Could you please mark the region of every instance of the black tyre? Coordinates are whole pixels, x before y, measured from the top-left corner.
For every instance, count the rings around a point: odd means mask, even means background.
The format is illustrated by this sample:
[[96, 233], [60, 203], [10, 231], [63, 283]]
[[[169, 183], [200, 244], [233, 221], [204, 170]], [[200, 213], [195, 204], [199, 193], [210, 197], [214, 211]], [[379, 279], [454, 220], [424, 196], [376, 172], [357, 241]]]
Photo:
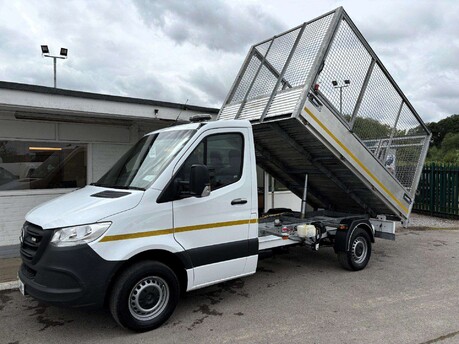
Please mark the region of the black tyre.
[[151, 330], [156, 328], [163, 324], [172, 314], [178, 302], [180, 292], [179, 281], [174, 271], [167, 266], [161, 263], [153, 261], [142, 261], [131, 266], [119, 276], [115, 283], [110, 296], [110, 310], [112, 315], [118, 324], [133, 331], [142, 332]]
[[369, 236], [367, 232], [360, 228], [356, 228], [353, 233], [350, 242], [349, 252], [338, 252], [338, 258], [340, 263], [344, 268], [348, 270], [355, 271], [361, 270], [365, 268], [369, 261], [371, 256], [371, 241]]

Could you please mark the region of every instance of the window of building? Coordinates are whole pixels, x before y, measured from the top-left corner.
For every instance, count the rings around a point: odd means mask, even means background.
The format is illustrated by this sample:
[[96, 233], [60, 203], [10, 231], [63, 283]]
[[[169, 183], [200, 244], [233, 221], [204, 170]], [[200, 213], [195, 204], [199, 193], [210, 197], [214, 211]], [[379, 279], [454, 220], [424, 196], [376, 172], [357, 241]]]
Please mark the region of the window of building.
[[40, 189], [71, 188], [85, 187], [87, 180], [86, 156], [87, 152], [86, 146], [81, 144], [56, 143], [21, 141], [0, 141], [0, 191]]

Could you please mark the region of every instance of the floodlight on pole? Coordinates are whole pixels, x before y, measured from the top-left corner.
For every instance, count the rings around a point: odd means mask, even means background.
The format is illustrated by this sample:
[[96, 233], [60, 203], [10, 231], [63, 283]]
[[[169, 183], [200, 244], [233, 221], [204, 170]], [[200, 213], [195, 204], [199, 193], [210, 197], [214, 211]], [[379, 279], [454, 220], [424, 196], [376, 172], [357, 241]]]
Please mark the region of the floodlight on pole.
[[350, 80], [348, 79], [343, 80], [344, 84], [343, 85], [339, 85], [339, 83], [335, 80], [332, 81], [332, 84], [334, 88], [339, 88], [340, 92], [340, 107], [339, 112], [340, 110], [340, 114], [342, 117], [342, 107], [343, 91], [342, 89], [349, 86], [350, 84]]
[[67, 59], [68, 55], [68, 49], [66, 48], [61, 48], [60, 50], [60, 54], [59, 56], [50, 54], [49, 47], [46, 45], [41, 45], [42, 56], [44, 57], [48, 57], [53, 58], [54, 76], [54, 87], [55, 89], [57, 84], [56, 79], [56, 73], [57, 75], [56, 66], [56, 62], [58, 58], [61, 59]]

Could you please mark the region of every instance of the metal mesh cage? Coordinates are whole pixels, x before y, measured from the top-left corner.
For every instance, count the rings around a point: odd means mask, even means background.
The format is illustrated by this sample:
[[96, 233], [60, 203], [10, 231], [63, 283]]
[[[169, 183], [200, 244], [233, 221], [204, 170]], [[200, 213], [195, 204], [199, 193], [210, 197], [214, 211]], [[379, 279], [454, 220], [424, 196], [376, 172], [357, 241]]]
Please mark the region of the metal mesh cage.
[[[320, 91], [328, 100], [335, 109], [345, 120], [350, 121], [367, 73], [371, 63], [371, 56], [355, 34], [347, 22], [343, 20], [337, 31], [324, 64], [324, 68], [320, 74], [317, 81], [320, 86]], [[350, 84], [345, 84], [343, 80], [349, 80]], [[340, 93], [343, 93], [342, 101], [340, 101]], [[337, 83], [336, 87], [332, 84], [333, 80]]]
[[402, 101], [401, 97], [384, 74], [379, 65], [375, 65], [358, 111], [356, 115], [353, 127], [354, 133], [362, 140], [389, 138], [395, 123]]
[[[411, 191], [414, 179], [419, 163], [421, 154], [426, 140], [426, 136], [418, 136], [416, 137], [408, 137], [404, 138], [402, 137], [394, 138], [391, 143], [386, 155], [386, 168], [388, 168], [391, 173], [395, 173], [396, 179], [409, 191]], [[395, 162], [389, 164], [392, 158]]]
[[252, 84], [257, 76], [259, 70], [263, 59], [271, 46], [271, 42], [267, 41], [258, 45], [253, 48], [253, 52], [248, 63], [245, 67], [244, 73], [242, 74], [242, 78], [238, 85], [230, 102], [235, 103], [243, 101]]
[[322, 44], [326, 32], [330, 25], [333, 15], [328, 15], [321, 19], [313, 22], [306, 25], [301, 37], [299, 43], [285, 72], [285, 78], [292, 87], [304, 85], [311, 71], [312, 67], [317, 55], [318, 51]]
[[237, 89], [236, 89], [231, 101], [233, 103], [241, 102], [244, 98], [249, 88], [250, 84], [253, 80], [258, 70], [261, 63], [259, 59], [255, 56], [252, 56], [248, 64], [240, 82]]
[[[240, 104], [236, 113], [235, 117], [252, 119], [264, 115], [272, 109], [271, 114], [279, 114], [279, 102], [292, 112], [302, 93], [294, 90], [297, 86], [303, 86], [312, 70], [313, 65], [330, 24], [333, 13], [300, 26], [255, 46], [251, 49], [246, 63], [241, 70], [239, 80], [234, 86], [226, 102], [226, 107], [231, 107], [231, 111], [222, 110], [225, 120], [228, 113], [234, 114], [235, 104]], [[291, 90], [292, 95], [275, 96]]]
[[315, 82], [319, 84], [319, 91], [314, 93], [337, 118], [366, 148], [379, 162], [411, 195], [425, 158], [430, 133], [373, 51], [343, 9], [338, 9], [252, 47], [231, 91], [220, 112], [220, 119], [236, 118], [263, 121], [274, 116], [298, 117]]
[[391, 141], [389, 150], [393, 152], [396, 161], [395, 166], [396, 177], [404, 187], [411, 191], [415, 179], [416, 171], [422, 168], [423, 161], [421, 160], [422, 152], [428, 145], [428, 136], [426, 131], [421, 125], [407, 105], [404, 103], [402, 109], [398, 118], [396, 126], [393, 132], [393, 137]]
[[268, 40], [263, 43], [259, 44], [254, 47], [255, 51], [253, 52], [262, 57], [265, 57], [267, 53], [270, 48], [271, 44], [271, 40]]
[[[271, 76], [275, 81], [273, 85], [263, 85], [263, 90], [267, 90], [261, 94], [270, 94], [274, 91], [274, 86], [281, 74], [289, 55], [284, 52], [291, 51], [300, 30], [300, 27], [294, 30], [280, 36], [274, 39], [270, 49], [267, 55], [264, 67], [271, 75]], [[257, 80], [258, 84], [261, 86], [264, 82], [261, 80]], [[284, 84], [289, 82], [284, 78], [285, 81]]]
[[394, 135], [395, 137], [408, 136], [414, 136], [423, 135], [423, 136], [427, 135], [427, 132], [411, 111], [406, 104], [404, 104], [397, 122], [396, 129]]

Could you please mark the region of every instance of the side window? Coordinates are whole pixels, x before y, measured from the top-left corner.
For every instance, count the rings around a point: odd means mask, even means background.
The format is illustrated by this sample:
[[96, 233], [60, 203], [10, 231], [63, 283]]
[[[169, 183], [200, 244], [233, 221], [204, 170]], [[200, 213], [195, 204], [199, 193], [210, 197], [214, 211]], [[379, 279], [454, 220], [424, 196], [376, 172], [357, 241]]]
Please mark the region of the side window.
[[232, 133], [230, 134], [222, 134], [209, 136], [206, 140], [207, 144], [205, 164], [208, 166], [211, 182], [211, 190], [215, 190], [222, 187], [229, 185], [239, 180], [242, 174], [243, 158], [243, 138], [242, 134]]
[[179, 171], [175, 179], [180, 181], [181, 191], [189, 191], [189, 187], [188, 183], [190, 176], [191, 167], [196, 164], [205, 164], [204, 159], [204, 154], [206, 143], [205, 139], [199, 144], [187, 159], [182, 166]]
[[191, 166], [195, 164], [203, 164], [207, 166], [209, 171], [211, 186], [211, 191], [218, 189], [231, 184], [239, 180], [242, 174], [243, 160], [243, 154], [244, 144], [242, 134], [236, 133], [230, 133], [228, 134], [217, 134], [206, 137], [195, 149], [183, 164], [176, 177], [182, 182], [180, 183], [182, 191], [188, 191], [188, 186], [187, 181], [189, 181]]

